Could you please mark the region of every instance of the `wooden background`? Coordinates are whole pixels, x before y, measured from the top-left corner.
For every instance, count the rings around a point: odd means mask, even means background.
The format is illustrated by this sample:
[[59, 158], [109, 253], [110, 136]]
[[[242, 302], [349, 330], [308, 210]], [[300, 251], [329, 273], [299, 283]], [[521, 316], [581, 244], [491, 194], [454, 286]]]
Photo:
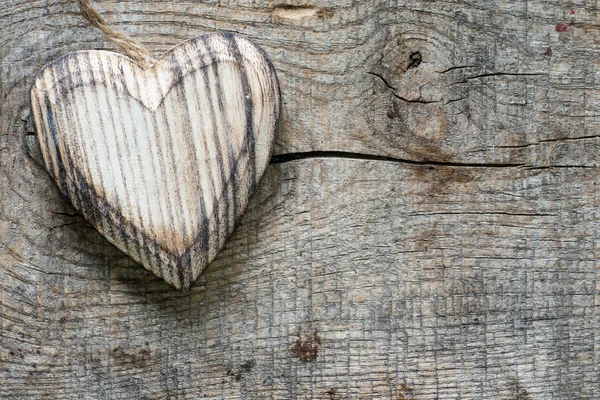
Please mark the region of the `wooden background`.
[[31, 126], [28, 93], [35, 74], [43, 65], [72, 50], [115, 48], [81, 18], [74, 0], [3, 0], [0, 11], [0, 398], [120, 399], [196, 398], [295, 399], [600, 399], [600, 298], [598, 169], [600, 128], [600, 26], [597, 3], [590, 0], [317, 0], [313, 1], [223, 0], [190, 1], [98, 0], [94, 5], [115, 27], [139, 39], [156, 57], [180, 41], [219, 29], [244, 33], [263, 46], [273, 60], [281, 82], [283, 114], [272, 163], [240, 227], [189, 293], [179, 293], [126, 257], [75, 214], [42, 169]]

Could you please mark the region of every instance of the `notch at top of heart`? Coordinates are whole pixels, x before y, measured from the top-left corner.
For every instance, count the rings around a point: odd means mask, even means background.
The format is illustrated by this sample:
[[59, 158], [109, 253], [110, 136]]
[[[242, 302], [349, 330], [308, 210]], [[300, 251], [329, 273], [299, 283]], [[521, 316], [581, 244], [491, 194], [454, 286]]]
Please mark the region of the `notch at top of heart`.
[[[174, 85], [188, 74], [213, 65], [223, 65], [229, 63], [234, 67], [241, 63], [254, 69], [273, 68], [263, 51], [244, 36], [228, 32], [206, 35], [180, 43], [162, 56], [152, 67], [145, 69], [133, 60], [119, 53], [93, 50], [73, 52], [57, 59], [41, 70], [31, 92], [46, 90], [48, 100], [54, 104], [63, 98], [54, 94], [61, 91], [52, 90], [55, 85], [65, 85], [72, 89], [78, 86], [102, 85], [112, 87], [127, 94], [141, 102], [148, 109], [155, 112]], [[188, 54], [202, 54], [199, 58], [189, 57]], [[237, 49], [231, 46], [233, 42], [237, 45]], [[273, 70], [269, 72], [265, 75], [275, 74]], [[186, 59], [187, 63], [181, 63], [181, 59]], [[112, 71], [108, 75], [102, 71]]]

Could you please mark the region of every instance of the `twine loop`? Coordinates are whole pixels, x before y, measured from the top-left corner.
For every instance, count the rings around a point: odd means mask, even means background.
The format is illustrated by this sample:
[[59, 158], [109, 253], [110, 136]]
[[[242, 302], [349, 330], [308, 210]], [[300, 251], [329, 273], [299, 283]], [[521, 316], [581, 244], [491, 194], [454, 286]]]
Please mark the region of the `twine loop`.
[[76, 0], [79, 5], [83, 17], [92, 25], [101, 30], [108, 39], [117, 45], [130, 57], [146, 69], [150, 67], [154, 64], [155, 60], [151, 58], [147, 50], [135, 39], [122, 33], [111, 27], [107, 22], [91, 5], [91, 0]]

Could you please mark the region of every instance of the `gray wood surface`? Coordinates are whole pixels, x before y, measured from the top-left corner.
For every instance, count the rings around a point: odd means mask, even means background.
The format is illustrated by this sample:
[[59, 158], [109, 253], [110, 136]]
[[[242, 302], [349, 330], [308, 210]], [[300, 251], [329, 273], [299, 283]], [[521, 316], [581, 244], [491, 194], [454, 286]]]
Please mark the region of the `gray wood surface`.
[[75, 214], [43, 170], [31, 131], [28, 91], [39, 68], [68, 51], [114, 47], [79, 18], [75, 2], [64, 0], [24, 1], [10, 0], [0, 3], [0, 325], [0, 398], [130, 399], [134, 398], [419, 399], [600, 399], [600, 267], [598, 263], [598, 145], [600, 114], [598, 79], [598, 5], [590, 1], [456, 0], [289, 2], [303, 7], [284, 6], [272, 1], [96, 1], [96, 7], [119, 28], [143, 42], [155, 57], [183, 40], [219, 29], [244, 33], [264, 47], [277, 69], [282, 91], [282, 122], [273, 160], [239, 228], [188, 294], [177, 292], [125, 256]]

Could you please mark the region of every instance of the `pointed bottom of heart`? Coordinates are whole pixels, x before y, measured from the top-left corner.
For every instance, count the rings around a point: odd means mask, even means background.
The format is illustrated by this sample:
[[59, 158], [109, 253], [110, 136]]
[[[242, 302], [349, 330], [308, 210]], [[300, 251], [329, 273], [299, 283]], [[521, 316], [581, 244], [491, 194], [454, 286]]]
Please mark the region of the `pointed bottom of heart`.
[[[246, 200], [254, 191], [256, 186], [252, 185], [244, 189], [245, 196], [234, 198], [232, 203], [221, 202], [212, 219], [206, 219], [206, 223], [202, 229], [194, 231], [195, 236], [190, 236], [188, 242], [180, 231], [174, 232], [168, 237], [163, 236], [169, 232], [162, 233], [156, 232], [152, 235], [147, 235], [145, 231], [137, 228], [130, 222], [123, 218], [120, 212], [112, 213], [100, 219], [88, 214], [95, 209], [83, 206], [81, 209], [88, 220], [92, 221], [99, 232], [118, 248], [154, 274], [179, 290], [186, 290], [190, 288], [205, 268], [216, 256], [240, 221], [247, 204]], [[93, 197], [107, 209], [115, 209], [98, 200], [99, 197]]]
[[[115, 246], [128, 255], [135, 261], [141, 264], [147, 269], [173, 286], [180, 290], [188, 290], [205, 268], [214, 258], [224, 243], [226, 238], [223, 238], [219, 244], [215, 244], [213, 251], [209, 250], [206, 240], [198, 240], [198, 243], [187, 248], [181, 253], [175, 253], [175, 248], [168, 248], [158, 243], [151, 240], [130, 240], [123, 238], [118, 241], [111, 240], [113, 235], [103, 232], [99, 229]], [[218, 234], [216, 231], [212, 234]], [[141, 242], [141, 246], [137, 245]]]

